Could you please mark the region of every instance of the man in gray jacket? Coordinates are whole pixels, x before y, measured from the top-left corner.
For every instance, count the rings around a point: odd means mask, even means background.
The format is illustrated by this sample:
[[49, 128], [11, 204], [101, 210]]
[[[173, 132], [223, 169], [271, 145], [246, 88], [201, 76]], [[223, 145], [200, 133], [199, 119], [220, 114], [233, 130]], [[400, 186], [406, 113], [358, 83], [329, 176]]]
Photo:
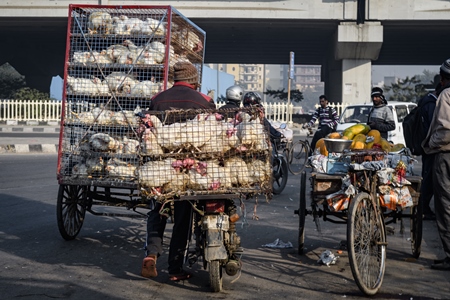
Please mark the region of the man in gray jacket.
[[373, 106], [369, 113], [367, 124], [372, 129], [378, 130], [382, 138], [387, 139], [388, 137], [388, 131], [395, 130], [395, 123], [392, 111], [387, 105], [387, 102], [382, 89], [378, 87], [373, 87], [371, 95]]
[[435, 202], [435, 210], [437, 226], [446, 258], [435, 260], [430, 268], [450, 271], [450, 171], [450, 117], [449, 119], [450, 111], [450, 59], [447, 59], [440, 67], [441, 84], [443, 89], [437, 100], [434, 113], [427, 136], [421, 144], [426, 154], [435, 154], [435, 158], [433, 170], [433, 179]]

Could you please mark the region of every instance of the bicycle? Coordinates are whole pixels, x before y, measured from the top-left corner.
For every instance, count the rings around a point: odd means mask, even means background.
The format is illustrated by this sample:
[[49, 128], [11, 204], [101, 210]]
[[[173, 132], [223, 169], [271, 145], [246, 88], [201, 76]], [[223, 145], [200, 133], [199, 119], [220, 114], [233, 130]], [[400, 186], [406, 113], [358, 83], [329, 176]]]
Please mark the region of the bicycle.
[[[385, 225], [396, 222], [405, 218], [410, 218], [411, 225], [410, 230], [411, 249], [413, 257], [418, 258], [420, 254], [422, 235], [422, 207], [418, 200], [420, 195], [421, 178], [417, 176], [404, 176], [411, 184], [407, 186], [413, 202], [408, 212], [400, 207], [390, 208], [382, 205], [379, 187], [380, 183], [377, 172], [378, 168], [349, 168], [346, 173], [331, 174], [312, 172], [310, 176], [311, 189], [310, 194], [310, 208], [307, 207], [306, 198], [306, 172], [302, 172], [300, 179], [300, 198], [299, 209], [294, 212], [299, 215], [298, 253], [303, 255], [305, 240], [305, 215], [312, 215], [318, 232], [321, 232], [319, 220], [329, 221], [335, 224], [346, 224], [347, 230], [347, 244], [349, 264], [356, 284], [365, 295], [375, 295], [381, 287], [386, 269], [387, 240]], [[380, 159], [384, 159], [385, 152], [374, 150], [351, 151], [345, 154], [350, 156], [352, 161], [362, 163], [369, 155], [375, 166]], [[347, 177], [355, 190], [352, 195], [338, 194], [342, 187], [342, 178]], [[334, 202], [329, 196], [333, 194], [341, 198]], [[344, 207], [346, 202], [349, 207]]]
[[[286, 145], [287, 152], [287, 159], [289, 171], [294, 175], [298, 175], [305, 169], [307, 162], [311, 146], [307, 138], [304, 140], [299, 140], [293, 143], [289, 140]], [[312, 129], [308, 126], [308, 132], [309, 132], [308, 136], [311, 135]]]

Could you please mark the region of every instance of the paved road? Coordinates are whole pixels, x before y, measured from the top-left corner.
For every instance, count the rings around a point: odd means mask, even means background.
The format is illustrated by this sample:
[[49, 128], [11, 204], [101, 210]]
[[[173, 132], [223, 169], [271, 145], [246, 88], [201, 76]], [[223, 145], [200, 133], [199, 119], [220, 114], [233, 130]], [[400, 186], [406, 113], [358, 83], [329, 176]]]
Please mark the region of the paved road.
[[[192, 267], [195, 277], [188, 281], [177, 283], [169, 282], [167, 272], [167, 254], [163, 255], [158, 262], [160, 276], [153, 280], [143, 279], [139, 275], [145, 232], [145, 220], [87, 215], [82, 229], [76, 240], [68, 242], [60, 237], [57, 227], [55, 210], [58, 186], [56, 180], [56, 155], [40, 154], [1, 154], [0, 159], [0, 257], [0, 299], [9, 299], [206, 299], [360, 299], [364, 297], [353, 281], [346, 251], [341, 254], [336, 264], [329, 267], [317, 263], [317, 259], [324, 250], [329, 249], [336, 253], [341, 240], [345, 240], [345, 226], [322, 221], [322, 233], [317, 232], [311, 216], [307, 216], [306, 231], [306, 255], [297, 255], [298, 216], [293, 213], [298, 207], [299, 191], [299, 177], [291, 176], [286, 190], [268, 203], [263, 199], [252, 199], [246, 202], [247, 223], [240, 222], [238, 228], [245, 251], [240, 279], [225, 277], [224, 292], [214, 294], [209, 292], [208, 275], [198, 263]], [[431, 270], [429, 266], [433, 259], [440, 258], [443, 252], [434, 223], [426, 220], [424, 227], [423, 251], [419, 260], [411, 260], [409, 234], [400, 234], [400, 224], [394, 224], [395, 234], [389, 235], [386, 273], [381, 291], [372, 299], [450, 299], [450, 273]], [[280, 249], [265, 248], [261, 246], [277, 239], [294, 244], [294, 248]], [[171, 234], [170, 223], [165, 234], [165, 250]], [[255, 210], [259, 220], [251, 219]], [[409, 223], [406, 219], [405, 228], [407, 233]]]

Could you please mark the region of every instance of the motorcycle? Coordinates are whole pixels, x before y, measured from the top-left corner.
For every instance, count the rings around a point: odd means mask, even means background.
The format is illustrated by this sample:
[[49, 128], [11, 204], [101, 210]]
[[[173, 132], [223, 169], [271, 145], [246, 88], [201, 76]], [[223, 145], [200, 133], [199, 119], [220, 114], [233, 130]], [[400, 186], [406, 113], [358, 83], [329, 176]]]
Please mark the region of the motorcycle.
[[203, 268], [208, 270], [209, 274], [211, 289], [214, 293], [222, 291], [223, 268], [228, 276], [235, 276], [241, 269], [241, 258], [243, 251], [240, 245], [240, 238], [236, 232], [236, 222], [239, 218], [233, 198], [232, 197], [236, 195], [229, 195], [229, 198], [219, 199], [222, 195], [205, 195], [197, 197], [194, 204], [193, 223], [193, 230], [195, 241], [195, 249], [188, 252], [187, 258], [190, 266], [196, 263], [201, 256], [203, 263]]
[[288, 165], [286, 159], [287, 142], [292, 140], [293, 135], [293, 131], [287, 127], [287, 124], [285, 123], [276, 124], [272, 123], [275, 129], [283, 134], [284, 138], [279, 139], [272, 137], [271, 138], [273, 148], [272, 152], [273, 156], [272, 159], [273, 177], [273, 181], [272, 190], [273, 194], [279, 194], [283, 191], [286, 186], [288, 178]]

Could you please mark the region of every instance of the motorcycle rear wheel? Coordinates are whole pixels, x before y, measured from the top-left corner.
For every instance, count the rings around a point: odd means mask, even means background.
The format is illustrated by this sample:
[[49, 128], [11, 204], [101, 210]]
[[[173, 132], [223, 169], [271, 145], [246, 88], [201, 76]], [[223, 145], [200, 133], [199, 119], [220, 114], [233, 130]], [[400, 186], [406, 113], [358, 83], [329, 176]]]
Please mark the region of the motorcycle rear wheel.
[[286, 161], [284, 157], [280, 159], [274, 158], [273, 161], [273, 177], [272, 190], [273, 194], [280, 194], [284, 189], [287, 183], [288, 177], [288, 166]]

